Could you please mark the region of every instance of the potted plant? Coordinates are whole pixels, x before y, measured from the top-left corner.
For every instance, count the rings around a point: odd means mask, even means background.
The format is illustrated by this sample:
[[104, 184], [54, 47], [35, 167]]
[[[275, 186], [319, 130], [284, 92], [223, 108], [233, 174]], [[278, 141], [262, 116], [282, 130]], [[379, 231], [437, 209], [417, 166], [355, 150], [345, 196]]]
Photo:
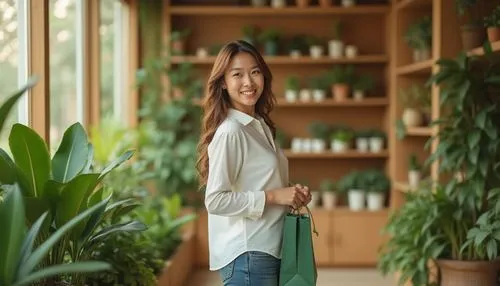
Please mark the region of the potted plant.
[[312, 99], [312, 93], [311, 89], [305, 88], [301, 88], [299, 92], [299, 97], [300, 101], [305, 102], [310, 102]]
[[356, 3], [356, 1], [354, 0], [342, 0], [341, 3], [342, 6], [345, 7], [351, 7], [355, 5]]
[[341, 66], [337, 65], [328, 73], [329, 82], [331, 83], [332, 93], [333, 97], [336, 101], [341, 102], [346, 100], [350, 93], [350, 84], [351, 84], [354, 72], [353, 66], [350, 65], [346, 67]]
[[172, 54], [181, 55], [185, 54], [186, 38], [190, 35], [191, 31], [190, 29], [186, 28], [187, 29], [179, 30], [175, 30], [171, 32], [170, 38], [171, 42]]
[[267, 0], [251, 0], [251, 5], [254, 7], [261, 7], [266, 6], [267, 2]]
[[383, 131], [379, 130], [371, 130], [371, 135], [369, 139], [369, 146], [370, 152], [375, 153], [381, 152], [384, 148], [384, 143], [386, 138], [386, 134]]
[[260, 33], [258, 37], [259, 42], [263, 43], [264, 45], [264, 54], [270, 56], [275, 56], [278, 54], [279, 46], [279, 41], [281, 33], [276, 29], [272, 28], [269, 28]]
[[402, 121], [406, 127], [417, 127], [423, 125], [423, 115], [420, 109], [422, 101], [428, 94], [427, 89], [425, 89], [416, 85], [413, 85], [409, 88], [405, 89], [401, 88], [399, 92], [399, 97], [403, 108]]
[[327, 8], [331, 6], [332, 4], [332, 0], [319, 0], [319, 5], [322, 7]]
[[431, 55], [432, 39], [432, 21], [430, 16], [425, 16], [420, 19], [416, 22], [410, 25], [407, 29], [403, 38], [409, 47], [413, 49], [413, 61], [415, 62], [424, 61], [430, 59]]
[[357, 151], [363, 153], [368, 152], [369, 148], [369, 139], [371, 136], [371, 131], [369, 130], [361, 130], [356, 132], [355, 133], [355, 142]]
[[352, 131], [347, 128], [339, 128], [333, 132], [331, 136], [331, 146], [332, 152], [336, 153], [343, 152], [347, 151], [350, 147], [350, 142], [352, 139], [353, 135]]
[[322, 57], [324, 52], [323, 46], [321, 44], [321, 40], [317, 37], [311, 35], [306, 38], [307, 40], [307, 44], [309, 48], [309, 53], [311, 58], [316, 59], [318, 59]]
[[341, 192], [347, 193], [348, 197], [348, 206], [351, 211], [359, 211], [365, 208], [366, 194], [365, 190], [364, 174], [360, 171], [353, 171], [343, 176], [338, 182], [338, 187]]
[[256, 45], [256, 40], [258, 33], [258, 28], [254, 25], [244, 25], [242, 28], [242, 30], [243, 40], [253, 45]]
[[385, 174], [381, 170], [376, 169], [365, 171], [366, 182], [367, 200], [367, 206], [368, 210], [373, 211], [383, 210], [386, 196], [390, 189], [390, 181]]
[[209, 52], [207, 48], [205, 47], [198, 47], [196, 51], [196, 56], [200, 58], [206, 58], [209, 54]]
[[317, 75], [319, 76], [314, 76], [310, 78], [309, 83], [309, 85], [312, 90], [312, 97], [313, 101], [318, 102], [319, 102], [323, 101], [326, 97], [326, 92], [328, 88], [328, 84], [325, 78], [325, 76], [321, 75]]
[[353, 82], [352, 89], [353, 87], [353, 99], [358, 101], [364, 99], [366, 95], [367, 92], [373, 90], [373, 89], [375, 85], [375, 81], [373, 77], [369, 75], [365, 74], [361, 74], [361, 75], [356, 76]]
[[500, 6], [497, 6], [491, 13], [491, 14], [485, 17], [484, 20], [485, 27], [487, 28], [487, 32], [488, 40], [491, 42], [499, 41], [500, 39]]
[[271, 2], [271, 6], [274, 8], [282, 8], [286, 6], [286, 0], [272, 0]]
[[288, 76], [285, 83], [285, 100], [288, 102], [294, 102], [296, 101], [298, 97], [299, 87], [299, 80], [297, 76]]
[[320, 188], [322, 196], [321, 198], [322, 202], [324, 208], [328, 210], [334, 209], [337, 203], [336, 186], [332, 179], [326, 179], [320, 182]]
[[306, 37], [302, 35], [294, 35], [290, 40], [288, 49], [290, 57], [294, 58], [298, 58], [302, 56], [303, 52], [306, 50], [307, 44]]
[[421, 180], [421, 166], [418, 161], [418, 159], [415, 153], [411, 153], [408, 159], [408, 182], [410, 189], [414, 190], [418, 188]]
[[345, 45], [345, 54], [347, 58], [353, 58], [357, 57], [358, 53], [358, 47], [354, 45], [350, 44], [349, 45]]
[[179, 99], [183, 97], [186, 90], [192, 85], [194, 80], [193, 77], [193, 68], [192, 63], [188, 62], [184, 62], [172, 68], [167, 71], [168, 78], [172, 88], [172, 97], [175, 99]]
[[296, 0], [296, 5], [300, 8], [307, 8], [310, 4], [311, 0]]
[[290, 144], [288, 136], [280, 129], [277, 129], [276, 132], [276, 142], [278, 146], [282, 149], [286, 149], [290, 148]]
[[328, 139], [329, 128], [328, 124], [321, 122], [317, 121], [313, 121], [308, 127], [310, 135], [313, 137], [311, 149], [313, 151], [311, 152], [320, 153], [325, 151], [326, 142]]
[[461, 26], [461, 35], [462, 39], [463, 49], [468, 50], [478, 47], [482, 45], [486, 38], [486, 34], [482, 20], [482, 0], [456, 0], [455, 3], [456, 3], [457, 13], [460, 18]]
[[342, 40], [342, 24], [339, 20], [335, 20], [333, 23], [332, 28], [333, 32], [332, 39], [328, 42], [328, 46], [329, 56], [332, 58], [339, 58], [343, 57], [344, 48], [344, 44]]

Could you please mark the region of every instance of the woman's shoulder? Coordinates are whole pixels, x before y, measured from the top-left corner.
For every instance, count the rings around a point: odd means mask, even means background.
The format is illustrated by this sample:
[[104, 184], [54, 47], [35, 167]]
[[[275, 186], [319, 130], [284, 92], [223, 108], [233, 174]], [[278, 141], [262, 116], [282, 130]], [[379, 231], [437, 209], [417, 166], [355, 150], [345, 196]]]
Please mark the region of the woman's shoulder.
[[215, 136], [234, 135], [238, 135], [242, 133], [243, 129], [243, 125], [239, 122], [238, 121], [231, 118], [226, 118], [219, 126], [216, 131]]

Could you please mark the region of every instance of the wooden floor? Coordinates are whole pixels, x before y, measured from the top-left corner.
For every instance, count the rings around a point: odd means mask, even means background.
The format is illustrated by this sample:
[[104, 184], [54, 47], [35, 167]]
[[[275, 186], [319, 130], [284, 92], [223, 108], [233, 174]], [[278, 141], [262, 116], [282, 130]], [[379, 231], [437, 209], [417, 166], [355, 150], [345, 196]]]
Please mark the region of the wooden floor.
[[[372, 269], [331, 269], [326, 268], [322, 269], [318, 269], [318, 277], [317, 286], [325, 286], [329, 285], [336, 286], [393, 286], [395, 285], [393, 277], [389, 276], [385, 278], [380, 275], [376, 270]], [[194, 273], [190, 282], [187, 286], [220, 286], [221, 284], [217, 272], [211, 272], [207, 270], [202, 270], [200, 269]]]

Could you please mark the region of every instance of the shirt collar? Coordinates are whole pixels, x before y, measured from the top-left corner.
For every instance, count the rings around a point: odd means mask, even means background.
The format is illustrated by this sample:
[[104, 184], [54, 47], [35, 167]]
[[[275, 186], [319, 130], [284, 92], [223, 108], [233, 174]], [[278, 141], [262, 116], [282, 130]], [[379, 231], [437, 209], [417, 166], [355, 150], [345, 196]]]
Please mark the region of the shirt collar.
[[245, 126], [252, 122], [255, 118], [245, 113], [235, 109], [231, 108], [229, 108], [229, 110], [228, 117], [234, 119], [238, 121]]

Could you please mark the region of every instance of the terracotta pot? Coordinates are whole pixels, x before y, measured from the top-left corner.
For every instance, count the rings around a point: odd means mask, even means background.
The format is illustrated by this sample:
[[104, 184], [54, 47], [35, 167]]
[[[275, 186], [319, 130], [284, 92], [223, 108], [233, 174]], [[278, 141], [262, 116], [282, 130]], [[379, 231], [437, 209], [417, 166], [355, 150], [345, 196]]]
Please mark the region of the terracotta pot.
[[310, 0], [296, 0], [296, 5], [299, 7], [304, 8], [309, 6], [310, 2]]
[[462, 26], [461, 27], [461, 33], [462, 39], [463, 49], [468, 50], [476, 48], [482, 45], [486, 38], [485, 28], [479, 25], [464, 25]]
[[345, 84], [335, 84], [333, 85], [332, 86], [332, 90], [333, 96], [336, 101], [342, 101], [346, 100], [349, 95], [350, 89], [349, 85]]
[[487, 30], [488, 40], [491, 42], [500, 41], [500, 27], [488, 27]]
[[332, 0], [319, 0], [319, 5], [322, 7], [328, 7], [332, 6]]
[[469, 261], [447, 260], [438, 260], [437, 262], [441, 272], [441, 286], [493, 286], [498, 284], [496, 282], [497, 278], [497, 272], [500, 265], [499, 260], [493, 261]]
[[175, 54], [184, 54], [185, 42], [183, 41], [173, 41], [172, 44], [172, 52]]

